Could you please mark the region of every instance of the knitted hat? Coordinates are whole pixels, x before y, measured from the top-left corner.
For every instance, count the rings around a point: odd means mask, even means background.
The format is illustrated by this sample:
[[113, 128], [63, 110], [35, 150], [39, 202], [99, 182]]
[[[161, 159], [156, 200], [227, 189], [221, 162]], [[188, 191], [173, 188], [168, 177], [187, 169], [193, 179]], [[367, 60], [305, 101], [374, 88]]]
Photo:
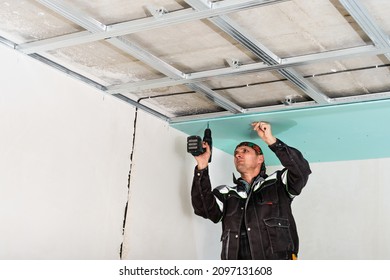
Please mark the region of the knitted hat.
[[244, 141], [237, 145], [235, 149], [237, 149], [237, 148], [242, 146], [246, 146], [250, 147], [255, 150], [255, 151], [258, 155], [262, 155], [263, 153], [261, 148], [256, 144], [252, 142], [250, 142]]

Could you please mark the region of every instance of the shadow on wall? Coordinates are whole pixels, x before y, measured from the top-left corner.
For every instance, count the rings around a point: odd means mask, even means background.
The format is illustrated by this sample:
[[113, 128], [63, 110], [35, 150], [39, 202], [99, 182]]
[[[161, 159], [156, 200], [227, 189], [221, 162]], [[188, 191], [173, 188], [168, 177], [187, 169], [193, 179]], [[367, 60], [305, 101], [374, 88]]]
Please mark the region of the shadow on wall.
[[183, 163], [180, 170], [176, 173], [179, 177], [179, 195], [182, 207], [181, 211], [185, 216], [189, 217], [194, 215], [191, 204], [191, 197], [190, 191], [192, 182], [193, 168], [197, 165], [191, 154], [186, 153], [186, 141], [183, 141], [183, 137], [176, 137], [175, 140], [174, 150], [176, 157], [180, 159]]

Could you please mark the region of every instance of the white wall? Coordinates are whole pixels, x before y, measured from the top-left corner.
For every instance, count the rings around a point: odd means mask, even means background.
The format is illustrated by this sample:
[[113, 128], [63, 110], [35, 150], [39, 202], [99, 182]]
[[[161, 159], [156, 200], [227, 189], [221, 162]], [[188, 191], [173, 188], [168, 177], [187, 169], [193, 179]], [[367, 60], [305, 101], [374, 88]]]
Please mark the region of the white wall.
[[300, 259], [351, 259], [355, 260], [364, 259], [381, 259], [390, 260], [390, 191], [388, 179], [390, 167], [390, 158], [382, 159], [311, 164], [313, 173], [310, 178], [308, 186], [301, 195], [294, 202], [294, 211], [297, 221], [301, 241]]
[[0, 228], [0, 259], [119, 259], [119, 246], [122, 241], [122, 226], [127, 193], [127, 176], [129, 171], [133, 129], [134, 108], [111, 97], [105, 97], [97, 90], [12, 50], [0, 45]]
[[[190, 193], [193, 171], [196, 163], [193, 157], [186, 152], [186, 135], [172, 128], [166, 123], [144, 113], [140, 112], [137, 121], [136, 137], [130, 188], [130, 199], [126, 226], [124, 256], [125, 259], [219, 259], [219, 241], [221, 229], [221, 225], [216, 225], [194, 214], [191, 206]], [[213, 176], [213, 183], [222, 184], [225, 179], [223, 169], [232, 170], [233, 166], [228, 154], [215, 150], [210, 171]]]

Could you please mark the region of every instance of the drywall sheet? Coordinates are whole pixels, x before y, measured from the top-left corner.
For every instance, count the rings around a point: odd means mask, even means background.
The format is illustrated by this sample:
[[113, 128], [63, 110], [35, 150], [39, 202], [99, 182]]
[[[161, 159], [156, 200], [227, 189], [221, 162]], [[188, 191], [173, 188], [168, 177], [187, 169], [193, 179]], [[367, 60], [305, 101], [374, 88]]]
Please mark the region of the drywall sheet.
[[[254, 121], [270, 121], [275, 136], [290, 145], [299, 148], [310, 162], [324, 162], [365, 159], [383, 158], [390, 157], [390, 145], [388, 140], [390, 136], [390, 128], [388, 124], [390, 117], [390, 100], [381, 100], [361, 103], [332, 106], [256, 114], [245, 116], [236, 116], [173, 124], [172, 126], [190, 135], [196, 134], [203, 137], [203, 132], [207, 125], [212, 129], [214, 146], [232, 155], [236, 145], [242, 140], [254, 141], [264, 145], [249, 125]], [[265, 148], [264, 151], [268, 165], [279, 165], [279, 161], [269, 149]]]

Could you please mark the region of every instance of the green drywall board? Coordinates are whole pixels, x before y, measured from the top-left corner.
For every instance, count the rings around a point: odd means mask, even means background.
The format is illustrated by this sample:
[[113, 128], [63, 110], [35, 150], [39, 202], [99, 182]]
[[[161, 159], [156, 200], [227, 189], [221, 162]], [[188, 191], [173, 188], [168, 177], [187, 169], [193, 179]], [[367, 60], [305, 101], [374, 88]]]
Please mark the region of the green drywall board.
[[254, 121], [267, 121], [271, 123], [273, 132], [275, 136], [289, 145], [300, 149], [307, 159], [311, 162], [326, 162], [390, 157], [390, 128], [389, 124], [390, 116], [390, 100], [382, 100], [366, 102], [301, 109], [246, 115], [233, 115], [228, 117], [191, 121], [173, 124], [171, 126], [189, 135], [198, 135], [203, 137], [203, 132], [208, 124], [212, 131], [213, 146], [232, 155], [237, 144], [244, 140], [256, 142], [263, 148], [267, 165], [280, 165], [279, 161], [251, 128], [250, 124]]

